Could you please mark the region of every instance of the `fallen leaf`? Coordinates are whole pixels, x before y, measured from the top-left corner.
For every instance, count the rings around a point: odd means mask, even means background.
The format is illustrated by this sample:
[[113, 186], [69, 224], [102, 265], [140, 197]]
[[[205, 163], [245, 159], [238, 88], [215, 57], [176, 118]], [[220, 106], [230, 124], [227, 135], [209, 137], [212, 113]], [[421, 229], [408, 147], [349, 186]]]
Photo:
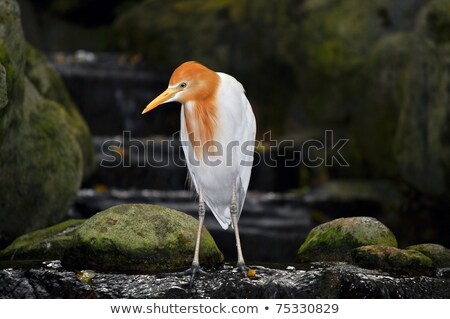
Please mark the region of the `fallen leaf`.
[[249, 269], [247, 272], [247, 277], [251, 279], [255, 279], [256, 275], [256, 271], [253, 269]]
[[95, 277], [95, 271], [91, 270], [81, 270], [83, 271], [78, 271], [76, 274], [77, 279], [81, 282], [85, 283], [86, 284], [91, 284], [91, 279]]

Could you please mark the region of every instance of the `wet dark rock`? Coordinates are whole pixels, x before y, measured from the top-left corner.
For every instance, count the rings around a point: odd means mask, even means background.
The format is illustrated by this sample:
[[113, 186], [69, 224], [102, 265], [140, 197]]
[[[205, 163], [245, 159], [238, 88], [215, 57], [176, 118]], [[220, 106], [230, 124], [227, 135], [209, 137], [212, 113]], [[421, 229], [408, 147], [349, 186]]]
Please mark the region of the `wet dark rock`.
[[437, 277], [441, 278], [445, 278], [450, 279], [450, 267], [445, 267], [447, 268], [441, 268], [437, 270]]
[[217, 269], [209, 269], [211, 276], [197, 278], [193, 288], [189, 289], [189, 277], [178, 277], [170, 275], [149, 275], [96, 272], [87, 285], [79, 280], [75, 272], [62, 269], [56, 261], [31, 269], [17, 269], [9, 268], [0, 270], [0, 298], [168, 298], [172, 299], [179, 298], [450, 298], [450, 279], [421, 276], [414, 277], [390, 275], [382, 272], [360, 268], [343, 263], [316, 264], [306, 265], [299, 269], [275, 269], [253, 266], [257, 273], [256, 279], [250, 279], [226, 265]]
[[395, 237], [389, 229], [375, 218], [369, 217], [353, 217], [349, 218], [341, 218], [320, 225], [312, 229], [305, 241], [301, 246], [297, 254], [297, 261], [301, 262], [320, 261], [351, 261], [351, 253], [352, 249], [362, 246], [369, 245], [374, 245], [397, 246], [397, 241]]
[[381, 269], [387, 271], [396, 271], [414, 274], [428, 274], [433, 272], [431, 259], [418, 251], [400, 249], [393, 247], [378, 245], [369, 245], [357, 248], [352, 251], [352, 257], [354, 262], [359, 266], [371, 269]]
[[450, 267], [450, 250], [445, 247], [441, 245], [435, 244], [427, 243], [425, 244], [420, 244], [407, 247], [407, 249], [415, 250], [420, 252], [431, 259], [434, 267]]
[[[122, 271], [158, 271], [184, 268], [188, 268], [192, 261], [198, 225], [198, 221], [185, 213], [172, 209], [156, 205], [138, 204], [125, 204], [112, 207], [95, 215], [84, 222], [74, 233], [73, 244], [64, 252], [63, 265], [73, 268]], [[212, 265], [223, 261], [223, 256], [208, 231], [203, 227], [200, 249], [200, 264], [205, 265]]]
[[73, 244], [73, 233], [85, 220], [80, 220], [72, 219], [50, 227], [25, 234], [16, 239], [12, 244], [0, 252], [0, 260], [39, 260], [62, 259], [65, 250]]

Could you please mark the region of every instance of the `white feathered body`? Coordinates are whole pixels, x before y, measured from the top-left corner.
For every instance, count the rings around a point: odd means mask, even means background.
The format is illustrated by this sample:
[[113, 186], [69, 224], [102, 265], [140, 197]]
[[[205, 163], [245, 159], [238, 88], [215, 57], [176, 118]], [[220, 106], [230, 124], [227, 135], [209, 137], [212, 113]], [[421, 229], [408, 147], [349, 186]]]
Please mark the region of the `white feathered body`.
[[[214, 155], [205, 155], [201, 158], [197, 158], [188, 136], [184, 114], [189, 115], [195, 105], [189, 102], [182, 104], [180, 137], [189, 172], [198, 194], [201, 190], [205, 202], [212, 211], [222, 228], [227, 229], [231, 223], [230, 208], [234, 183], [236, 187], [236, 201], [239, 217], [243, 207], [251, 174], [256, 128], [256, 121], [250, 104], [240, 83], [234, 78], [224, 73], [217, 72], [220, 78], [220, 82], [216, 96], [217, 106], [216, 127], [213, 140], [215, 145], [220, 144], [219, 148], [214, 147]], [[194, 123], [193, 131], [202, 123]]]

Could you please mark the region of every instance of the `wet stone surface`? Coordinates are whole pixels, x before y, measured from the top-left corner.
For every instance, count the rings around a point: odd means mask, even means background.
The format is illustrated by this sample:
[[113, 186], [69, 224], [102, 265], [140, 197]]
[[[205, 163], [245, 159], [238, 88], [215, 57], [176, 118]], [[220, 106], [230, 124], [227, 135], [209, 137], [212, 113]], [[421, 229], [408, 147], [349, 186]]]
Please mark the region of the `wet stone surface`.
[[342, 263], [318, 263], [303, 265], [303, 269], [296, 269], [291, 266], [278, 269], [253, 266], [257, 274], [255, 279], [249, 279], [244, 274], [237, 272], [230, 265], [224, 265], [216, 269], [209, 269], [210, 276], [197, 278], [192, 288], [188, 276], [131, 274], [97, 273], [86, 284], [77, 278], [77, 272], [62, 269], [59, 261], [45, 262], [42, 266], [29, 269], [8, 268], [0, 270], [0, 298], [7, 298], [450, 298], [450, 279], [443, 277], [433, 277], [419, 276], [415, 277], [395, 276], [373, 270], [369, 270]]

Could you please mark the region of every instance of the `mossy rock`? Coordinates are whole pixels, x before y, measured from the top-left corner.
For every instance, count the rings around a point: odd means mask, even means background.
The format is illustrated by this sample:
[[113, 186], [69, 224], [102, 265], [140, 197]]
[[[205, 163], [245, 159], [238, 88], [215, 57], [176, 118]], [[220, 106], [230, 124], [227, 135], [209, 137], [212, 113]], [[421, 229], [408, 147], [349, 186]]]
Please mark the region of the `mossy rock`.
[[450, 0], [423, 1], [377, 0], [362, 3], [356, 0], [306, 0], [302, 6], [305, 17], [300, 24], [303, 31], [301, 50], [305, 50], [307, 62], [300, 65], [299, 76], [305, 78], [303, 87], [299, 89], [303, 103], [316, 115], [317, 121], [326, 127], [336, 127], [350, 140], [342, 155], [352, 166], [351, 172], [337, 169], [340, 174], [360, 177], [369, 172], [371, 177], [402, 180], [421, 192], [436, 197], [450, 195], [450, 136], [447, 123], [450, 117], [448, 60], [450, 56]]
[[393, 247], [378, 245], [369, 245], [353, 249], [352, 254], [353, 262], [362, 267], [372, 269], [379, 269], [387, 271], [397, 271], [415, 275], [424, 274], [432, 274], [432, 263], [431, 259], [418, 251], [400, 249]]
[[22, 115], [19, 107], [13, 107], [12, 104], [19, 105], [23, 102], [25, 51], [25, 47], [26, 43], [23, 35], [20, 18], [20, 10], [19, 6], [15, 0], [0, 1], [0, 63], [5, 71], [5, 77], [7, 93], [7, 104], [0, 108], [0, 146], [4, 138], [5, 132], [9, 125], [14, 121], [14, 117]]
[[2, 173], [0, 184], [0, 233], [7, 238], [13, 239], [22, 234], [57, 223], [64, 219], [69, 208], [76, 195], [82, 180], [82, 160], [81, 149], [70, 129], [70, 117], [58, 103], [42, 98], [31, 83], [26, 78], [25, 87], [25, 98], [22, 110], [27, 115], [23, 125], [10, 127], [7, 131], [0, 152], [0, 169]]
[[450, 56], [450, 39], [448, 33], [448, 29], [450, 25], [450, 0], [434, 0], [426, 3], [418, 15], [416, 30], [409, 49], [409, 56], [402, 72], [406, 75], [402, 83], [402, 90], [395, 94], [400, 93], [401, 98], [399, 118], [392, 144], [396, 161], [403, 180], [421, 192], [437, 197], [447, 197], [450, 193], [450, 131], [447, 126], [450, 118], [450, 97], [448, 93], [448, 88], [450, 84], [450, 73], [448, 67], [448, 60]]
[[429, 2], [421, 13], [421, 18], [419, 22], [420, 27], [422, 31], [424, 31], [425, 35], [439, 45], [449, 43], [450, 41], [450, 1], [446, 0], [435, 0]]
[[73, 233], [85, 220], [72, 219], [50, 227], [25, 234], [16, 239], [12, 244], [0, 252], [0, 260], [44, 260], [61, 259], [66, 249], [72, 245], [73, 241]]
[[7, 105], [8, 101], [7, 90], [6, 75], [6, 71], [3, 65], [0, 62], [0, 109], [1, 109]]
[[[198, 221], [194, 218], [182, 212], [156, 205], [140, 204], [125, 204], [112, 207], [95, 215], [89, 219], [75, 232], [74, 245], [66, 251], [63, 260], [64, 265], [72, 268], [121, 271], [158, 272], [190, 267], [193, 258]], [[217, 247], [213, 239], [207, 230], [203, 227], [200, 250], [200, 264], [205, 266], [222, 262], [224, 257]]]
[[88, 178], [93, 171], [95, 166], [95, 158], [94, 149], [89, 128], [79, 112], [64, 84], [57, 72], [43, 54], [28, 44], [26, 52], [26, 59], [25, 72], [27, 77], [32, 83], [38, 91], [44, 98], [57, 102], [65, 110], [70, 118], [70, 128], [81, 150], [83, 165], [83, 174], [84, 178]]
[[407, 247], [407, 249], [412, 250], [418, 251], [428, 257], [432, 260], [433, 267], [439, 268], [440, 267], [450, 267], [450, 250], [445, 247], [441, 245], [429, 243], [420, 244]]
[[397, 247], [397, 241], [395, 237], [389, 229], [375, 218], [367, 217], [352, 217], [350, 218], [341, 218], [325, 223], [313, 228], [298, 251], [296, 258], [297, 262], [328, 261], [351, 261], [351, 253], [352, 249], [362, 246], [369, 245], [383, 245]]
[[0, 1], [0, 187], [0, 248], [22, 234], [54, 224], [64, 220], [81, 184], [82, 178], [92, 170], [94, 161], [93, 144], [86, 124], [76, 109], [56, 73], [51, 69], [43, 56], [26, 44], [22, 31], [19, 6], [15, 0]]

